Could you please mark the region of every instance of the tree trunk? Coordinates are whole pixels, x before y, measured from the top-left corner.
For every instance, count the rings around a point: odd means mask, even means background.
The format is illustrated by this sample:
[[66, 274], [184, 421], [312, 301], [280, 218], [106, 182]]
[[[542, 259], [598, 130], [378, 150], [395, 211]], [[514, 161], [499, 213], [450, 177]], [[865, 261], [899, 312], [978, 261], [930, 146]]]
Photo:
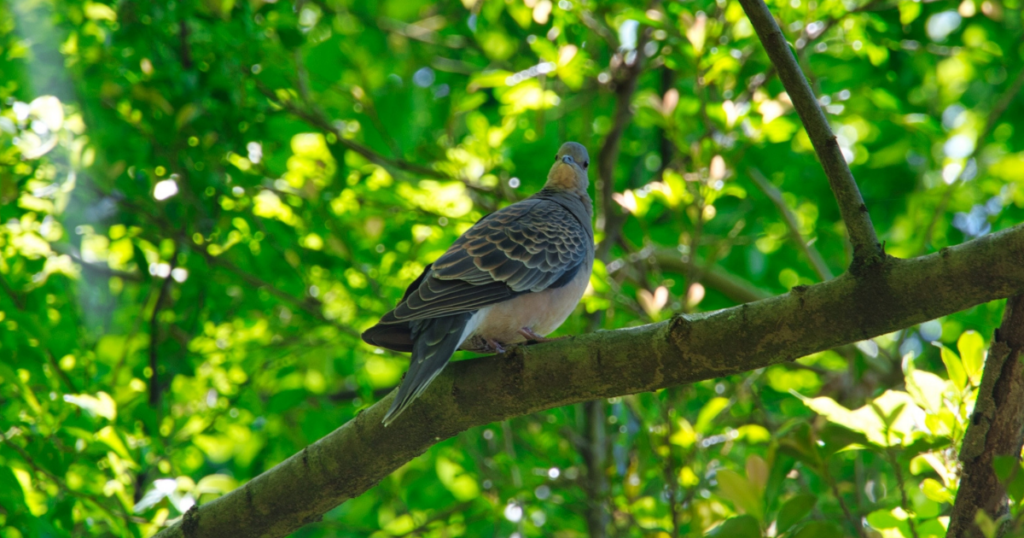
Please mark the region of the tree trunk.
[[1005, 484], [998, 478], [993, 465], [998, 457], [1012, 457], [1019, 463], [1024, 435], [1024, 364], [1020, 361], [1024, 349], [1024, 294], [1008, 299], [1002, 324], [997, 330], [986, 361], [976, 405], [959, 456], [963, 464], [960, 482], [946, 538], [984, 538], [984, 533], [976, 523], [980, 510], [994, 523], [1009, 512]]

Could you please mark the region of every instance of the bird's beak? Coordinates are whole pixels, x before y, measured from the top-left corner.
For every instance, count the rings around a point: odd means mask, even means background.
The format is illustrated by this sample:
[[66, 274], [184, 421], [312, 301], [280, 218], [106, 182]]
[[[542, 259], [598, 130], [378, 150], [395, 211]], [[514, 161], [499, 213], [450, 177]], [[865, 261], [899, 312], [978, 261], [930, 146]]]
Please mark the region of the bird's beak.
[[574, 159], [569, 155], [564, 155], [562, 158], [562, 162], [566, 164], [574, 164]]

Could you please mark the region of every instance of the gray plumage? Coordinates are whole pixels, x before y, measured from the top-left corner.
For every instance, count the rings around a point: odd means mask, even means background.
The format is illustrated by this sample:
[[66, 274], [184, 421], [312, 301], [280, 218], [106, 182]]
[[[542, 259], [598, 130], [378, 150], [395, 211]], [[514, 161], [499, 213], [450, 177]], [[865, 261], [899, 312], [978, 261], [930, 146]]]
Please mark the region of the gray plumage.
[[383, 423], [388, 426], [433, 382], [458, 348], [479, 351], [500, 351], [504, 346], [539, 339], [558, 328], [575, 307], [589, 282], [594, 256], [591, 198], [587, 195], [589, 156], [583, 146], [572, 141], [561, 146], [543, 189], [531, 197], [484, 217], [466, 232], [409, 286], [398, 306], [361, 335], [366, 343], [398, 351], [412, 352], [411, 364]]

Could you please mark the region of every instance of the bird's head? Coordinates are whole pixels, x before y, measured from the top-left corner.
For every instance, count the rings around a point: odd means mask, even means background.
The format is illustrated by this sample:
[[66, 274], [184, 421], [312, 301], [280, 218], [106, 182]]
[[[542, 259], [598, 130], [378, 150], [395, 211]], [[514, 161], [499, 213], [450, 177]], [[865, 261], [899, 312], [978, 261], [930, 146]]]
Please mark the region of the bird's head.
[[576, 142], [566, 142], [560, 148], [555, 158], [555, 162], [550, 170], [545, 187], [559, 190], [568, 191], [572, 190], [586, 193], [589, 183], [587, 172], [590, 162], [589, 154], [584, 146]]

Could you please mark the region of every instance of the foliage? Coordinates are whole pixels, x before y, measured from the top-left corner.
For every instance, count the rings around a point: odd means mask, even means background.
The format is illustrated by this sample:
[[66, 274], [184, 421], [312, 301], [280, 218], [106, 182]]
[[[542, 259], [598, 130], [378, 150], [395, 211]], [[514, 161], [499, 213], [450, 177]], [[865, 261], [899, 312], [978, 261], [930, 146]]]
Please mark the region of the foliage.
[[[658, 3], [528, 0], [352, 2], [348, 0], [110, 3], [73, 0], [16, 0], [0, 4], [0, 531], [3, 536], [148, 536], [189, 508], [233, 489], [349, 420], [400, 381], [407, 358], [363, 345], [357, 334], [395, 304], [410, 281], [476, 219], [539, 188], [558, 143], [572, 138], [613, 157], [611, 193], [592, 166], [600, 241], [622, 232], [598, 264], [583, 304], [558, 334], [624, 327], [734, 304], [734, 296], [703, 282], [703, 274], [724, 269], [771, 295], [819, 280], [775, 204], [749, 177], [764, 172], [795, 216], [796, 232], [838, 274], [849, 264], [842, 222], [806, 135], [736, 0]], [[956, 453], [968, 421], [986, 347], [1002, 306], [986, 305], [896, 333], [749, 374], [592, 404], [551, 410], [470, 431], [442, 443], [297, 536], [587, 536], [593, 513], [607, 512], [612, 534], [624, 536], [942, 536], [957, 483]], [[1020, 0], [855, 2], [789, 0], [770, 4], [819, 96], [889, 254], [907, 258], [1007, 227], [1024, 218], [1024, 135], [1012, 121], [1024, 112], [1017, 94], [1023, 55]], [[1015, 462], [1004, 470], [1015, 504], [1024, 493]], [[621, 132], [621, 151], [606, 140]]]

